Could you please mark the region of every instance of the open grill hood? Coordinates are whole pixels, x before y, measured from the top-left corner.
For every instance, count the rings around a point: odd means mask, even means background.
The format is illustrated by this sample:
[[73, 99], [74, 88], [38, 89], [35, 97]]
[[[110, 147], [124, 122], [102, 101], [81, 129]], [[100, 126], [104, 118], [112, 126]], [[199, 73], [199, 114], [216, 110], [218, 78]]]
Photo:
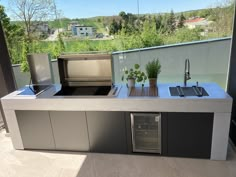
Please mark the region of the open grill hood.
[[111, 86], [112, 84], [111, 54], [75, 54], [73, 55], [63, 55], [58, 58], [59, 73], [60, 79], [62, 86]]
[[111, 59], [111, 55], [105, 54], [77, 54], [75, 55], [63, 55], [58, 58], [58, 62], [60, 79], [62, 86], [61, 90], [53, 96], [74, 97], [78, 97], [84, 96], [95, 97], [99, 96], [112, 97], [117, 96], [120, 87], [112, 85], [112, 74]]

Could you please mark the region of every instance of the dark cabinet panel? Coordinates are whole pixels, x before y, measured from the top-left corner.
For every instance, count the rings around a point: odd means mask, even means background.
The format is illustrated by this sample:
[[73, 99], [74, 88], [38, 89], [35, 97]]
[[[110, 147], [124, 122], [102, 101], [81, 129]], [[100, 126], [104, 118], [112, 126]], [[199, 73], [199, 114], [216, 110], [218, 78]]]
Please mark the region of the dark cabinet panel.
[[162, 150], [161, 155], [165, 156], [168, 155], [168, 151], [167, 153], [168, 147], [168, 136], [167, 138], [168, 130], [168, 125], [167, 123], [168, 113], [161, 113], [161, 117], [162, 129], [161, 134], [162, 132], [162, 143], [161, 141], [162, 145]]
[[231, 120], [230, 131], [230, 138], [236, 147], [236, 120], [234, 119]]
[[127, 145], [126, 132], [126, 128], [125, 113], [123, 112], [86, 112], [88, 128], [89, 137], [90, 145], [90, 150], [94, 152], [115, 153], [127, 153]]
[[211, 150], [212, 135], [213, 125], [213, 113], [168, 113], [167, 122], [167, 140], [167, 152], [169, 156], [189, 157], [202, 158], [210, 158]]
[[230, 131], [230, 135], [229, 133], [230, 138], [236, 147], [236, 104], [234, 100], [233, 103], [234, 101], [232, 108], [231, 120]]

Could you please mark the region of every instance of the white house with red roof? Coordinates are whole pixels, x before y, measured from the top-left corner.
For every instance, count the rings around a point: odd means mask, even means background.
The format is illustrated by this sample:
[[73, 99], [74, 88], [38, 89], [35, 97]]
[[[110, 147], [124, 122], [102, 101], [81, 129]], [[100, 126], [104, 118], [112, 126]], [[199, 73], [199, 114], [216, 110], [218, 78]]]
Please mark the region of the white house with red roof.
[[197, 27], [209, 27], [210, 24], [214, 22], [212, 21], [208, 21], [207, 19], [203, 18], [195, 18], [193, 19], [189, 19], [184, 21], [184, 26], [185, 26], [190, 29], [193, 29]]

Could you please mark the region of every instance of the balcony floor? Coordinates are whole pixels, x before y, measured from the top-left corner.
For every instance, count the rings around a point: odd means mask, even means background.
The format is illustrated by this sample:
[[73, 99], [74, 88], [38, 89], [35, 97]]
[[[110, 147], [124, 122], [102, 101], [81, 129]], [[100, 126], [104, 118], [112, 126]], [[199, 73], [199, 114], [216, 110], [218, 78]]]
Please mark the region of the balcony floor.
[[0, 131], [0, 177], [160, 177], [226, 177], [235, 177], [236, 173], [236, 153], [229, 146], [228, 155], [228, 161], [214, 161], [198, 159], [182, 158], [176, 158], [152, 156], [130, 155], [105, 154], [89, 153], [81, 153], [75, 152], [70, 153], [61, 151], [56, 151], [52, 152], [46, 151], [28, 151], [14, 150], [12, 146], [10, 138], [5, 136], [5, 130]]

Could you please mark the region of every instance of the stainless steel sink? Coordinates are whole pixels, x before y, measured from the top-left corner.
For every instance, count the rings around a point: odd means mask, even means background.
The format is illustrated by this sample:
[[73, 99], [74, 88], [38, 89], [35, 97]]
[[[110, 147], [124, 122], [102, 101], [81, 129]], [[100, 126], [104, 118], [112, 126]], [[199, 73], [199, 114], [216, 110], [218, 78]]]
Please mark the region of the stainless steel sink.
[[182, 97], [189, 96], [196, 96], [200, 97], [205, 96], [209, 96], [209, 95], [203, 87], [191, 86], [193, 87], [185, 87], [178, 86], [174, 87], [169, 87], [169, 89], [171, 96], [178, 96]]

